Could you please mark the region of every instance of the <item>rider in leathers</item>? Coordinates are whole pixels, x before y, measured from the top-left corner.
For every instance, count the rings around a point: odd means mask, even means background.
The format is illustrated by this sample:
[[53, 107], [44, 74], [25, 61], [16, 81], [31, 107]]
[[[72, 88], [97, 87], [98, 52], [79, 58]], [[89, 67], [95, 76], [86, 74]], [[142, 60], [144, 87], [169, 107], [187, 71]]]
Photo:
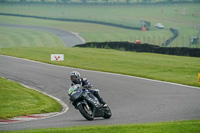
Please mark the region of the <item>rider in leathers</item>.
[[83, 88], [88, 89], [90, 93], [91, 93], [95, 96], [97, 97], [101, 104], [103, 104], [104, 107], [107, 107], [107, 105], [105, 101], [101, 98], [99, 94], [99, 90], [95, 89], [91, 89], [92, 87], [91, 83], [86, 78], [82, 78], [80, 77], [80, 73], [76, 71], [72, 71], [70, 74], [70, 78], [72, 82], [71, 85], [72, 86], [76, 84], [80, 84]]

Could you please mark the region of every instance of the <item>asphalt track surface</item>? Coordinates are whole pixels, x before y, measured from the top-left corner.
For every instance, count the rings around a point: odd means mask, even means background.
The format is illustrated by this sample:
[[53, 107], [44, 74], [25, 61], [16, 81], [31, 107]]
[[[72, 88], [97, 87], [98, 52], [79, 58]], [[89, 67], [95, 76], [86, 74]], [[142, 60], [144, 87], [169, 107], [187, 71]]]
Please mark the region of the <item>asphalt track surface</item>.
[[83, 38], [81, 38], [78, 34], [74, 34], [74, 33], [59, 29], [45, 27], [35, 26], [22, 25], [12, 24], [4, 24], [0, 23], [0, 27], [10, 27], [15, 28], [28, 29], [39, 30], [52, 33], [56, 35], [62, 40], [65, 45], [65, 47], [71, 47], [78, 44], [83, 44], [85, 42]]
[[[129, 123], [144, 123], [166, 121], [200, 119], [200, 88], [186, 86], [157, 81], [134, 77], [109, 73], [92, 71], [46, 64], [22, 59], [0, 55], [0, 76], [10, 79], [47, 93], [60, 99], [70, 107], [67, 112], [61, 115], [49, 118], [21, 123], [9, 124], [0, 124], [0, 131], [5, 130], [18, 130], [42, 128], [63, 127], [75, 126], [94, 125], [126, 124]], [[84, 78], [85, 76], [90, 80], [94, 87], [99, 89], [102, 96], [111, 108], [113, 115], [111, 119], [105, 120], [102, 118], [95, 119], [94, 121], [86, 121], [79, 112], [73, 108], [68, 99], [67, 91], [70, 85], [69, 73], [74, 70], [78, 70]]]

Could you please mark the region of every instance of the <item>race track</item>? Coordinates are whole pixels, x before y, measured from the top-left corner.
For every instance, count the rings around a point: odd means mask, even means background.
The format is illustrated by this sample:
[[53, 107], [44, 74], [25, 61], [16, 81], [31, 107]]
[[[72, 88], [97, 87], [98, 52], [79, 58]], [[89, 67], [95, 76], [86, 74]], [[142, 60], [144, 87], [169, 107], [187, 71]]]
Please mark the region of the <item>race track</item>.
[[[38, 128], [61, 127], [91, 125], [125, 124], [130, 123], [144, 123], [151, 122], [170, 121], [179, 120], [200, 119], [200, 88], [191, 87], [179, 85], [156, 81], [122, 75], [91, 71], [72, 68], [55, 66], [11, 57], [0, 55], [0, 76], [13, 80], [47, 93], [60, 99], [69, 106], [69, 110], [65, 113], [58, 116], [45, 119], [13, 124], [0, 124], [0, 131], [5, 130], [13, 130], [34, 129]], [[69, 73], [74, 70], [79, 70], [83, 77], [86, 77], [90, 80], [94, 87], [99, 89], [102, 96], [111, 108], [113, 115], [111, 119], [107, 120], [99, 118], [92, 121], [88, 121], [83, 118], [79, 112], [72, 107], [69, 102], [67, 92], [68, 88], [70, 85]]]
[[85, 40], [77, 34], [63, 30], [59, 29], [51, 28], [47, 27], [33, 26], [24, 25], [10, 24], [4, 24], [0, 23], [0, 27], [10, 27], [17, 28], [28, 29], [39, 30], [52, 33], [56, 35], [62, 40], [66, 47], [71, 47], [75, 45], [85, 43]]

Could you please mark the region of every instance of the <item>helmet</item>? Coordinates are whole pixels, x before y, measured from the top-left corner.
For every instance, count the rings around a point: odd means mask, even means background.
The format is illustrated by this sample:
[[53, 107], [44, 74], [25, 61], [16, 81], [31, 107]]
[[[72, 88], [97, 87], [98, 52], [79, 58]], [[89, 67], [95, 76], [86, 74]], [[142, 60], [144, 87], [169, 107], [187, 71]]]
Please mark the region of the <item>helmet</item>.
[[70, 78], [71, 80], [74, 84], [78, 84], [80, 79], [80, 73], [76, 71], [72, 71], [70, 74]]

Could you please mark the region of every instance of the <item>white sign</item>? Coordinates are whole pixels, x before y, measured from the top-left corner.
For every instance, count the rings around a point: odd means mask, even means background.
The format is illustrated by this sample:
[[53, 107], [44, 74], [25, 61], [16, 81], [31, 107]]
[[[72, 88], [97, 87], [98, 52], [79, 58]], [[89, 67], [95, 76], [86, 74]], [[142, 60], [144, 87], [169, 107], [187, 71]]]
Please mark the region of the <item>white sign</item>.
[[64, 54], [51, 54], [51, 61], [64, 61]]

